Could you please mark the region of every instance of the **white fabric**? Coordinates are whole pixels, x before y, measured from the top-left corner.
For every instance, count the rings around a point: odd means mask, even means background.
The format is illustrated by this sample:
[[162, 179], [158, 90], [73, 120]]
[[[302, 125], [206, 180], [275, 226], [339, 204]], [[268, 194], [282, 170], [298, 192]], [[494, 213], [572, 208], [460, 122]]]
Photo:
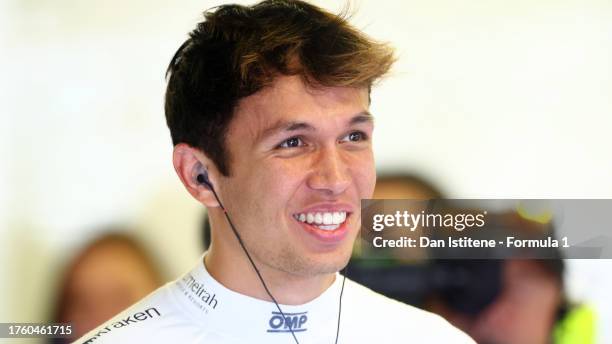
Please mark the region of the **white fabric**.
[[[337, 275], [335, 281], [322, 295], [310, 302], [298, 306], [280, 305], [287, 320], [283, 320], [274, 304], [237, 293], [226, 288], [211, 277], [200, 258], [194, 269], [175, 281], [165, 285], [75, 342], [78, 343], [243, 343], [288, 344], [295, 343], [287, 326], [292, 326], [300, 344], [333, 344], [335, 339], [338, 313], [338, 303], [343, 276]], [[382, 296], [346, 278], [342, 306], [340, 333], [338, 343], [348, 344], [373, 343], [474, 343], [469, 337], [453, 327], [440, 317]], [[262, 288], [259, 284], [252, 288]]]

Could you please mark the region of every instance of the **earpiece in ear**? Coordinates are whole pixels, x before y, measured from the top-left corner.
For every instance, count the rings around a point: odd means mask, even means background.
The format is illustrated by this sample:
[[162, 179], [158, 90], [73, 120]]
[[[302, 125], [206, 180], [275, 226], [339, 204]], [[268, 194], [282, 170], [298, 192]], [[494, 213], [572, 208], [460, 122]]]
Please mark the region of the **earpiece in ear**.
[[212, 183], [210, 181], [208, 177], [208, 173], [206, 169], [202, 166], [200, 165], [198, 168], [199, 172], [196, 178], [196, 179], [199, 184], [204, 185], [210, 189], [213, 189]]

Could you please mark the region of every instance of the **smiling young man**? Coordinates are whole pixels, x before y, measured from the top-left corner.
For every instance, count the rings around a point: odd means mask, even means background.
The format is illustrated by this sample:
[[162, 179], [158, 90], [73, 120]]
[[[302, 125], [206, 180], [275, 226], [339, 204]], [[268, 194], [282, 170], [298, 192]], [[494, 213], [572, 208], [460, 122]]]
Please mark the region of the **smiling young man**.
[[160, 289], [83, 338], [83, 342], [278, 343], [472, 343], [471, 339], [438, 317], [386, 298], [337, 274], [347, 265], [360, 225], [360, 200], [371, 197], [376, 180], [372, 147], [373, 119], [369, 111], [371, 85], [388, 71], [394, 59], [392, 50], [386, 45], [374, 42], [352, 27], [343, 19], [302, 1], [272, 0], [251, 6], [227, 5], [205, 13], [205, 18], [176, 53], [168, 70], [169, 77], [166, 98], [166, 116], [174, 144], [173, 162], [177, 174], [189, 193], [208, 209], [212, 230], [212, 240], [209, 250], [190, 272]]

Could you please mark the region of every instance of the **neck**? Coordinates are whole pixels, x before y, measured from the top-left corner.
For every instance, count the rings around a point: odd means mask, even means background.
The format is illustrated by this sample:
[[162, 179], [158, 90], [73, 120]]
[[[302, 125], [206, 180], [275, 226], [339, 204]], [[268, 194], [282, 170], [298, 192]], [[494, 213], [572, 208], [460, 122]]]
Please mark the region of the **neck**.
[[[244, 295], [267, 301], [272, 301], [261, 282], [249, 260], [237, 242], [238, 249], [226, 247], [220, 247], [213, 242], [206, 255], [204, 263], [210, 275], [227, 288]], [[312, 276], [300, 276], [275, 269], [266, 264], [257, 261], [255, 257], [252, 257], [268, 289], [278, 303], [289, 305], [299, 305], [310, 301], [321, 295], [334, 282], [336, 274], [334, 273]]]

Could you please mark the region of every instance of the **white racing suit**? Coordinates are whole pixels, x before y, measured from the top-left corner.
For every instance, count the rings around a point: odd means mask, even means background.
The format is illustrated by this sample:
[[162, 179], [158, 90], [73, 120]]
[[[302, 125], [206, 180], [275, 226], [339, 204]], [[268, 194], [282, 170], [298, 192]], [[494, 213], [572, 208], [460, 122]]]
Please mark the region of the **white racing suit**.
[[[316, 299], [302, 305], [279, 305], [285, 316], [281, 316], [274, 303], [260, 300], [229, 290], [211, 277], [201, 258], [192, 270], [176, 280], [167, 284], [76, 341], [76, 343], [220, 343], [227, 344], [232, 343], [291, 344], [295, 342], [289, 329], [292, 328], [300, 344], [333, 344], [336, 336], [339, 300], [343, 276], [337, 275], [334, 283]], [[440, 317], [382, 296], [346, 278], [342, 301], [339, 342], [343, 344], [428, 343], [474, 343], [468, 336], [453, 327]], [[259, 283], [252, 288], [263, 288]]]

